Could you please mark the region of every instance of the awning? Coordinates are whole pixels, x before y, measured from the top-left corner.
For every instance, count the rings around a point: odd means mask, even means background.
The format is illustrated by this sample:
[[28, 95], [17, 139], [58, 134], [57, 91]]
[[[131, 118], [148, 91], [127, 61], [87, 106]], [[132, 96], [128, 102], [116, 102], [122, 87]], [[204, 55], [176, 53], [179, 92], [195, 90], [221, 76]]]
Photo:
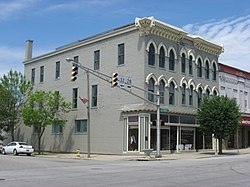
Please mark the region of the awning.
[[139, 104], [129, 104], [123, 105], [121, 109], [119, 109], [123, 112], [156, 112], [156, 106], [148, 104], [141, 103]]
[[241, 120], [240, 125], [243, 126], [250, 126], [250, 116], [241, 116]]

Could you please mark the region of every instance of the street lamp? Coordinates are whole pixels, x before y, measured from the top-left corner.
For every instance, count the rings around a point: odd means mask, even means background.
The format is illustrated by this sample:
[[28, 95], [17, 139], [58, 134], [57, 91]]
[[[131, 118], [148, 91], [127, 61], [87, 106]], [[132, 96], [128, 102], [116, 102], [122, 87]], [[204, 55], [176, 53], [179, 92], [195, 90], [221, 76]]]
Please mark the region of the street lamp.
[[[87, 68], [82, 67], [84, 66], [80, 66], [86, 71], [87, 77], [87, 100], [88, 98], [87, 105], [88, 105], [87, 108], [87, 136], [88, 134], [87, 141], [87, 158], [90, 158], [90, 91], [89, 86], [90, 88], [89, 81], [89, 69]], [[69, 62], [73, 62], [74, 66], [75, 64], [76, 66], [81, 65], [80, 63], [72, 59], [68, 58], [66, 58], [66, 61]]]

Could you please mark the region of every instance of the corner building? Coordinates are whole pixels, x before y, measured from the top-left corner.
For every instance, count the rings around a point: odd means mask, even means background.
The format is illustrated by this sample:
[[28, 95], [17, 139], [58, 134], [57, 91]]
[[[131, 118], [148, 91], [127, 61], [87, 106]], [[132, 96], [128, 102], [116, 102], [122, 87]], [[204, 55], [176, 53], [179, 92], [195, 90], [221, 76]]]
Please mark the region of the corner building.
[[[191, 35], [180, 29], [157, 20], [152, 17], [146, 18], [136, 18], [134, 23], [99, 34], [58, 48], [53, 52], [32, 58], [32, 41], [26, 41], [26, 58], [24, 62], [26, 76], [34, 85], [36, 90], [59, 92], [68, 101], [72, 102], [72, 110], [63, 117], [68, 120], [64, 128], [55, 124], [48, 126], [42, 139], [42, 149], [47, 151], [73, 152], [79, 148], [83, 152], [87, 152], [87, 135], [90, 130], [90, 141], [91, 153], [119, 154], [142, 153], [144, 149], [156, 149], [157, 140], [156, 125], [156, 106], [150, 103], [156, 103], [156, 95], [151, 93], [160, 93], [160, 108], [161, 130], [160, 143], [162, 152], [188, 151], [197, 149], [212, 148], [212, 138], [204, 136], [199, 130], [196, 118], [196, 112], [203, 96], [219, 95], [218, 66], [218, 57], [223, 51], [223, 47], [197, 36]], [[87, 130], [87, 107], [79, 98], [87, 98], [87, 81], [85, 71], [79, 68], [78, 77], [74, 82], [70, 81], [72, 64], [66, 62], [66, 58], [71, 58], [85, 66], [103, 74], [110, 75], [114, 72], [118, 72], [121, 85], [121, 78], [131, 81], [132, 85], [128, 88], [126, 83], [122, 89], [116, 87], [111, 89], [111, 84], [95, 76], [90, 75], [90, 128]], [[28, 141], [36, 146], [36, 130], [22, 125], [18, 132], [17, 137]]]

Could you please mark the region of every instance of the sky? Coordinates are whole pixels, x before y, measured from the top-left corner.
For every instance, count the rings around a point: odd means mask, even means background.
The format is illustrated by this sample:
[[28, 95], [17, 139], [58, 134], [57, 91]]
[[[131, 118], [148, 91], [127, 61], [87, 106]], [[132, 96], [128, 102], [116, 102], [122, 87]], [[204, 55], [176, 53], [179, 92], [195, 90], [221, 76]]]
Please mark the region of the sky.
[[24, 66], [23, 65], [25, 46], [25, 41], [29, 39], [33, 41], [33, 57], [41, 55], [55, 50], [56, 48], [93, 35], [134, 22], [136, 17], [140, 18], [153, 16], [156, 19], [180, 28], [189, 33], [189, 34], [198, 35], [208, 40], [224, 46], [224, 51], [219, 58], [219, 62], [246, 71], [250, 72], [250, 0], [150, 0], [52, 0], [0, 0], [0, 77], [8, 73], [11, 69], [19, 71], [23, 73]]

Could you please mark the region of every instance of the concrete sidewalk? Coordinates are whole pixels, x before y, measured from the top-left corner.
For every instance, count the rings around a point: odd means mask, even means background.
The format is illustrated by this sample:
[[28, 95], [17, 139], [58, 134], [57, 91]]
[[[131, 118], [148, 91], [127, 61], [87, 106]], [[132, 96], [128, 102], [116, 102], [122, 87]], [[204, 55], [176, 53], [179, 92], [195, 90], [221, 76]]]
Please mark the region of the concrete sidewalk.
[[240, 154], [250, 154], [250, 148], [246, 148], [248, 149], [242, 149], [236, 150], [238, 149], [227, 150], [223, 150], [223, 154], [219, 155], [215, 155], [215, 152], [212, 150], [202, 150], [198, 152], [183, 152], [171, 154], [163, 154], [161, 158], [155, 158], [154, 152], [153, 154], [152, 152], [151, 157], [147, 157], [143, 154], [139, 155], [117, 155], [91, 154], [89, 159], [88, 157], [87, 159], [87, 154], [80, 154], [80, 157], [77, 156], [77, 154], [69, 153], [46, 153], [39, 155], [35, 153], [34, 155], [36, 156], [43, 157], [66, 158], [71, 159], [92, 160], [109, 161], [121, 160], [134, 161], [149, 161], [170, 160], [191, 159], [197, 159], [208, 158], [217, 157], [230, 156]]

